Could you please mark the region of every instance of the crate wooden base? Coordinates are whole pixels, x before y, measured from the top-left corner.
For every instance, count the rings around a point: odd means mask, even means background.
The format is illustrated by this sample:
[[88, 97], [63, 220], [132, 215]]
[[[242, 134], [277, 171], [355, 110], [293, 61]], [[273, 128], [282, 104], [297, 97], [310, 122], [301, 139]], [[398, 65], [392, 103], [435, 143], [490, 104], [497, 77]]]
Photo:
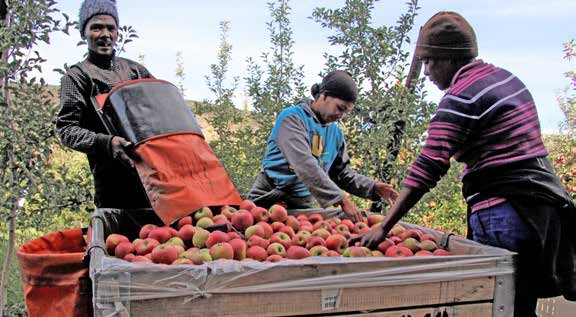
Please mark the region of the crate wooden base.
[[[401, 308], [419, 306], [446, 305], [470, 302], [491, 301], [494, 293], [494, 278], [490, 277], [479, 278], [446, 282], [418, 284], [399, 286], [341, 289], [339, 299], [339, 303], [335, 309], [322, 308], [323, 296], [323, 291], [306, 291], [277, 293], [215, 294], [209, 298], [201, 298], [186, 302], [184, 298], [169, 298], [130, 302], [130, 311], [133, 316], [241, 316], [264, 316], [319, 315], [327, 315], [335, 313], [369, 311]], [[463, 305], [456, 308], [451, 307], [441, 311], [455, 310], [463, 313], [457, 316], [490, 316], [492, 311], [492, 304], [488, 302], [480, 305]], [[410, 316], [420, 316], [420, 311], [422, 317], [438, 308], [424, 308], [415, 310]], [[390, 311], [365, 316], [408, 316], [408, 315]], [[489, 313], [479, 313], [485, 310]]]
[[424, 308], [420, 308], [396, 310], [391, 311], [375, 312], [353, 314], [337, 315], [340, 317], [469, 317], [490, 316], [492, 313], [492, 304], [488, 303], [482, 303], [478, 304], [467, 304], [451, 306]]

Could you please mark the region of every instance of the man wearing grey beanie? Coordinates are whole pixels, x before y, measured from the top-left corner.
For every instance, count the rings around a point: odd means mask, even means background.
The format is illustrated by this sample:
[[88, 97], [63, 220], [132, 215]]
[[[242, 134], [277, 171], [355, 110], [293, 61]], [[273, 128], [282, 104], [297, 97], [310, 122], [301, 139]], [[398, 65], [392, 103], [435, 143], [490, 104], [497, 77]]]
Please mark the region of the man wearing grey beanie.
[[95, 184], [95, 203], [97, 207], [129, 209], [151, 207], [139, 179], [133, 169], [133, 164], [129, 156], [131, 144], [121, 137], [108, 134], [96, 112], [92, 102], [94, 96], [108, 93], [115, 85], [125, 81], [144, 78], [152, 78], [150, 72], [143, 66], [131, 60], [115, 56], [114, 47], [118, 38], [119, 20], [115, 0], [85, 0], [81, 5], [78, 24], [81, 37], [88, 43], [88, 54], [86, 59], [72, 66], [61, 80], [61, 107], [56, 120], [57, 132], [64, 146], [86, 153]]

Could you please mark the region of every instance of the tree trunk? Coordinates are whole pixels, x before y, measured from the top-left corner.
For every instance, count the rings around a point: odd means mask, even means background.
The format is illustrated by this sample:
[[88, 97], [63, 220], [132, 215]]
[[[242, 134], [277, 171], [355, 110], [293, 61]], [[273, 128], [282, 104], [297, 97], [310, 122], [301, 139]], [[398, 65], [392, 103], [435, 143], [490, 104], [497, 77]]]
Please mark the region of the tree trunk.
[[[377, 172], [377, 175], [382, 175], [385, 182], [390, 183], [391, 170], [398, 155], [405, 128], [405, 121], [399, 120], [394, 123], [394, 128], [392, 140], [387, 145], [387, 150], [390, 154], [381, 166]], [[413, 93], [422, 67], [422, 62], [414, 53], [413, 56], [409, 72], [405, 83], [406, 93], [410, 94]], [[382, 202], [373, 202], [370, 209], [370, 212], [381, 213], [383, 206]]]
[[11, 210], [8, 221], [9, 226], [8, 239], [8, 243], [5, 254], [5, 257], [0, 277], [0, 294], [2, 294], [0, 297], [0, 316], [4, 316], [4, 309], [6, 302], [7, 296], [8, 280], [10, 269], [12, 262], [15, 243], [15, 233], [16, 219], [18, 208], [17, 202]]
[[[8, 17], [8, 9], [6, 0], [0, 0], [0, 29], [5, 27], [9, 24]], [[7, 83], [7, 79], [0, 77], [0, 106], [6, 105], [7, 93], [5, 86]], [[0, 63], [7, 63], [7, 57], [4, 52], [0, 50]]]

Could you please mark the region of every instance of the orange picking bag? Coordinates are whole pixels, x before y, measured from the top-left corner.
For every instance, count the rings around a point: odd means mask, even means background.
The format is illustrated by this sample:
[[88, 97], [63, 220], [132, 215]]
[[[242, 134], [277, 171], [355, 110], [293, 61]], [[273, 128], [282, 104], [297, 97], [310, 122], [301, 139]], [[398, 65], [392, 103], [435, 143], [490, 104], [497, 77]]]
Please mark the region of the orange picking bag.
[[168, 82], [155, 79], [140, 79], [124, 82], [114, 87], [105, 98], [97, 98], [105, 124], [113, 134], [121, 136], [135, 145], [134, 151], [140, 159], [135, 162], [137, 171], [153, 210], [164, 223], [168, 224], [205, 206], [236, 205], [241, 204], [241, 198], [221, 163], [205, 140], [200, 128], [188, 104], [181, 95], [177, 87]]
[[88, 266], [82, 262], [87, 246], [81, 227], [52, 233], [26, 243], [19, 247], [16, 254], [19, 262], [26, 305], [30, 317], [64, 317], [87, 316], [93, 315], [92, 298], [92, 287], [89, 275]]

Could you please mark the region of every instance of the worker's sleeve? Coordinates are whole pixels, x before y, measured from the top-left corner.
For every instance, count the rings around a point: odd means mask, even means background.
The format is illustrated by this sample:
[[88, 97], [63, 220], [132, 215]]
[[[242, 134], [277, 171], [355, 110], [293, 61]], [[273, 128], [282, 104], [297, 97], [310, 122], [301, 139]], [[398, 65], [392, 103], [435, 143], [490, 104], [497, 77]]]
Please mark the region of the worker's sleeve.
[[329, 171], [330, 178], [342, 189], [356, 196], [373, 200], [380, 200], [379, 196], [374, 192], [374, 188], [376, 181], [353, 170], [350, 166], [350, 158], [347, 152], [346, 143], [344, 143], [339, 150], [338, 154]]
[[63, 145], [85, 153], [109, 153], [110, 140], [112, 136], [95, 132], [83, 127], [82, 122], [87, 120], [87, 116], [96, 116], [95, 110], [91, 109], [91, 105], [86, 101], [84, 96], [90, 95], [87, 91], [91, 86], [87, 78], [83, 78], [77, 73], [70, 72], [62, 77], [61, 82], [61, 107], [57, 115], [56, 122], [57, 133]]

